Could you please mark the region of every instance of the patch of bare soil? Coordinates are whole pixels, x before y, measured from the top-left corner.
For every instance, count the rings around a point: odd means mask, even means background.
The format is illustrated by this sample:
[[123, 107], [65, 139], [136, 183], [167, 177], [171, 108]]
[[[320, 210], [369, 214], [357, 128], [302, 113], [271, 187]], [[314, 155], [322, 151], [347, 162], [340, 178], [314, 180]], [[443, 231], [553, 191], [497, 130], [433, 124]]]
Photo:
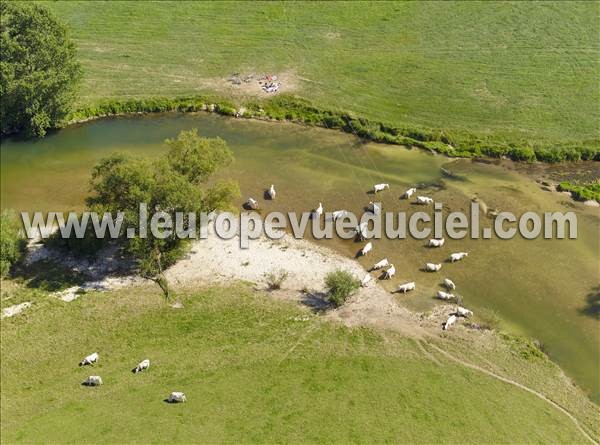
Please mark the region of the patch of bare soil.
[[202, 86], [213, 90], [221, 94], [238, 97], [258, 97], [265, 98], [284, 93], [292, 93], [299, 90], [302, 79], [292, 70], [286, 70], [286, 71], [275, 73], [276, 81], [279, 85], [277, 91], [273, 92], [266, 92], [263, 87], [263, 83], [258, 83], [264, 76], [264, 74], [254, 73], [240, 73], [235, 76], [229, 76], [221, 78], [202, 79]]

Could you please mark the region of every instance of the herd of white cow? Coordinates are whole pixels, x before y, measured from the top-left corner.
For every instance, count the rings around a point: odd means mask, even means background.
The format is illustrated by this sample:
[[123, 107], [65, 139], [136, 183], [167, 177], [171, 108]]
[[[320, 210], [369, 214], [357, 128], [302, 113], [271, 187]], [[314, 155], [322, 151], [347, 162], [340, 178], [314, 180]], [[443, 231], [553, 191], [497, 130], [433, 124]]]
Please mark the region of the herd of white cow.
[[[394, 264], [389, 263], [388, 259], [384, 258], [373, 265], [370, 271], [385, 270], [381, 279], [390, 279], [395, 275], [396, 271]], [[450, 315], [442, 327], [443, 330], [447, 330], [456, 323], [459, 317], [470, 317], [473, 313], [468, 309], [458, 306], [455, 312]], [[398, 285], [396, 292], [405, 293], [416, 289], [416, 283], [412, 281]], [[442, 291], [438, 291], [436, 297], [441, 300], [450, 301], [458, 301], [457, 296], [449, 292]], [[468, 256], [468, 252], [457, 252], [451, 254], [447, 261], [453, 263], [459, 261]], [[426, 263], [423, 270], [427, 272], [436, 272], [440, 271], [442, 267], [442, 263]], [[429, 239], [427, 246], [433, 248], [439, 248], [443, 247], [445, 243], [445, 238], [439, 239]], [[416, 203], [423, 205], [433, 204], [433, 198], [425, 196], [417, 196]], [[360, 257], [368, 254], [373, 250], [373, 246], [372, 242], [367, 242], [359, 252]], [[456, 286], [452, 280], [445, 278], [442, 285], [449, 291], [456, 289]], [[389, 188], [389, 184], [375, 184], [372, 192], [377, 193]], [[416, 192], [416, 188], [409, 188], [401, 197], [405, 199], [410, 199]], [[361, 285], [365, 288], [373, 279], [370, 273], [367, 273], [362, 280]], [[379, 213], [382, 207], [376, 206], [370, 201], [368, 210], [375, 214], [375, 207]], [[362, 240], [366, 227], [358, 226], [357, 231]]]
[[[170, 394], [166, 400], [169, 403], [182, 403], [187, 401], [185, 394], [183, 392], [175, 391], [170, 393]], [[103, 381], [101, 377], [97, 375], [91, 375], [82, 382], [82, 385], [94, 387], [102, 385]], [[99, 359], [99, 353], [94, 352], [83, 359], [79, 364], [79, 366], [86, 366], [96, 364]], [[147, 370], [150, 366], [150, 359], [145, 359], [137, 364], [131, 371], [135, 374]]]
[[[396, 273], [395, 265], [390, 263], [386, 257], [373, 265], [369, 272], [383, 269], [382, 279], [392, 279]], [[458, 306], [457, 311], [449, 316], [442, 329], [446, 330], [457, 322], [457, 317], [467, 317], [473, 315], [471, 311]], [[404, 293], [417, 289], [414, 281], [398, 285], [397, 292]], [[456, 296], [450, 292], [438, 291], [436, 297], [441, 300], [452, 301], [459, 300]], [[363, 223], [354, 230], [359, 240], [366, 240], [367, 223]], [[468, 252], [456, 252], [449, 255], [448, 262], [453, 263], [459, 261], [468, 256]], [[443, 264], [427, 262], [422, 270], [428, 272], [437, 272], [441, 270]], [[369, 240], [359, 251], [357, 256], [366, 256], [373, 251], [373, 243]], [[243, 204], [247, 210], [256, 210], [260, 207], [257, 200], [251, 197]], [[444, 246], [445, 238], [437, 239], [429, 239], [427, 246], [433, 248], [440, 248]], [[434, 203], [433, 198], [426, 196], [416, 196], [416, 204], [429, 205]], [[367, 207], [368, 211], [376, 215], [381, 213], [381, 205], [371, 201]], [[380, 183], [373, 186], [372, 193], [376, 194], [390, 188], [388, 183]], [[264, 194], [265, 198], [271, 200], [275, 199], [276, 195], [275, 187], [272, 183]], [[335, 221], [347, 215], [349, 211], [343, 210], [332, 211], [332, 220]], [[413, 187], [405, 191], [402, 195], [402, 199], [410, 199], [418, 190]], [[368, 286], [374, 279], [368, 272], [360, 282], [363, 287]], [[318, 207], [313, 210], [313, 218], [320, 218], [323, 213], [323, 206], [320, 201]], [[447, 277], [442, 284], [450, 291], [456, 289], [455, 284]]]

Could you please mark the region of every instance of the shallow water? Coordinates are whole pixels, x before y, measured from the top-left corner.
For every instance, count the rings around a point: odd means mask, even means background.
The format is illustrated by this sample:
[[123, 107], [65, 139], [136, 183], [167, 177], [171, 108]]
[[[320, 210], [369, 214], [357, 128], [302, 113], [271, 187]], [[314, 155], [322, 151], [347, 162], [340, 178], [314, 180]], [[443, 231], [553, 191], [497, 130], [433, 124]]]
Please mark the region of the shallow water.
[[[37, 141], [6, 140], [2, 142], [1, 189], [2, 207], [19, 210], [81, 210], [88, 187], [90, 169], [96, 161], [115, 151], [126, 151], [145, 156], [156, 156], [164, 152], [163, 139], [175, 136], [182, 129], [198, 128], [202, 135], [223, 137], [235, 152], [236, 162], [224, 175], [239, 180], [244, 200], [249, 196], [261, 199], [264, 188], [274, 182], [279, 194], [274, 202], [262, 202], [263, 210], [304, 211], [313, 209], [321, 200], [327, 212], [344, 208], [358, 213], [373, 197], [367, 193], [374, 183], [389, 182], [392, 189], [379, 194], [385, 211], [414, 211], [423, 209], [398, 198], [404, 190], [416, 184], [430, 185], [423, 191], [444, 204], [444, 211], [468, 211], [471, 199], [476, 195], [491, 208], [521, 213], [527, 211], [573, 211], [577, 213], [579, 238], [575, 240], [498, 240], [448, 240], [442, 249], [427, 249], [420, 240], [375, 240], [373, 254], [359, 260], [366, 268], [385, 256], [396, 265], [397, 278], [383, 284], [391, 290], [399, 283], [415, 280], [418, 287], [416, 292], [396, 297], [399, 302], [415, 309], [426, 310], [436, 303], [432, 298], [444, 276], [454, 280], [466, 306], [476, 311], [492, 310], [499, 314], [507, 328], [541, 341], [550, 355], [596, 402], [600, 402], [600, 325], [587, 302], [600, 282], [600, 211], [573, 202], [562, 194], [545, 192], [531, 179], [502, 167], [463, 160], [451, 161], [446, 158], [392, 146], [362, 143], [351, 135], [293, 125], [235, 120], [207, 114], [194, 115], [161, 115], [101, 120], [68, 128]], [[420, 271], [425, 262], [442, 262], [452, 251], [468, 251], [471, 255], [461, 263], [443, 265], [441, 273], [430, 274]], [[353, 257], [361, 245], [354, 242], [337, 240], [319, 241]], [[456, 174], [458, 179], [446, 178], [439, 169], [443, 166]], [[482, 217], [482, 226], [491, 222]]]

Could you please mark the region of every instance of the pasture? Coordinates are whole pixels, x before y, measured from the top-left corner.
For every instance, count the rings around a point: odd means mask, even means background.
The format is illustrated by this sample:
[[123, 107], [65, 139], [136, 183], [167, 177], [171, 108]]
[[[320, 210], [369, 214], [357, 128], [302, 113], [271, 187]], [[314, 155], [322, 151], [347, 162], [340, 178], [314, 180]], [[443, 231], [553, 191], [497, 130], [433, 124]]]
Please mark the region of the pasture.
[[[273, 300], [270, 296], [243, 285], [179, 293], [183, 308], [174, 309], [153, 288], [137, 287], [115, 292], [88, 294], [69, 304], [53, 299], [2, 323], [2, 443], [25, 443], [50, 442], [70, 443], [311, 442], [518, 443], [543, 442], [582, 443], [586, 440], [565, 415], [535, 396], [453, 362], [423, 343], [391, 333], [360, 328], [352, 329], [326, 322], [297, 305]], [[526, 365], [536, 385], [548, 385], [543, 389], [574, 412], [589, 432], [597, 412], [571, 389], [563, 388], [556, 366], [542, 358], [526, 358], [509, 347], [504, 355], [497, 346], [487, 352], [483, 360], [501, 359], [504, 374], [515, 375]], [[189, 402], [171, 406], [163, 401], [171, 391], [185, 391]], [[448, 350], [473, 349], [477, 342], [456, 340], [439, 343]], [[84, 356], [96, 350], [101, 355], [98, 364], [81, 368], [77, 364]], [[101, 375], [104, 385], [93, 389], [79, 385], [89, 375]], [[129, 370], [145, 357], [151, 359], [151, 369], [135, 375]]]
[[233, 73], [287, 73], [295, 94], [309, 99], [319, 106], [343, 109], [374, 120], [452, 132], [466, 131], [500, 140], [546, 142], [597, 140], [600, 136], [597, 77], [600, 66], [600, 26], [597, 2], [352, 2], [312, 3], [308, 2], [256, 3], [249, 7], [232, 2], [137, 3], [133, 2], [57, 2], [43, 3], [66, 22], [77, 45], [85, 75], [79, 104], [86, 105], [100, 100], [205, 94], [227, 95], [226, 78]]

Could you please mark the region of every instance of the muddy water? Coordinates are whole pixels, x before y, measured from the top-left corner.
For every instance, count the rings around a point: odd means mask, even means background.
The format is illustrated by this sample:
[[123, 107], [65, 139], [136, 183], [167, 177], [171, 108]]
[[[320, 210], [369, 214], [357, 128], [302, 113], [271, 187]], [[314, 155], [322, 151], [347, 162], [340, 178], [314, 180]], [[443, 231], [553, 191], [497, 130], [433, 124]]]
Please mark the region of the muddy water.
[[[579, 238], [575, 240], [526, 240], [519, 237], [511, 240], [449, 240], [442, 249], [427, 249], [423, 240], [376, 240], [371, 256], [357, 260], [367, 267], [385, 256], [396, 265], [397, 278], [383, 284], [390, 290], [403, 281], [417, 281], [417, 292], [397, 296], [398, 302], [415, 309], [426, 310], [436, 303], [432, 298], [444, 277], [449, 277], [456, 283], [465, 305], [477, 312], [495, 312], [502, 318], [504, 327], [540, 340], [548, 352], [596, 402], [600, 401], [600, 326], [593, 309], [594, 290], [600, 283], [600, 210], [574, 203], [562, 194], [545, 192], [531, 179], [503, 167], [462, 160], [452, 161], [442, 157], [396, 147], [362, 143], [350, 135], [292, 125], [242, 121], [202, 114], [198, 115], [172, 115], [102, 120], [65, 129], [40, 141], [2, 141], [1, 190], [2, 206], [22, 210], [80, 210], [87, 192], [90, 168], [99, 159], [115, 151], [125, 151], [151, 157], [164, 153], [163, 139], [174, 136], [182, 129], [198, 128], [202, 135], [223, 137], [235, 152], [236, 162], [224, 175], [239, 180], [244, 199], [250, 196], [260, 199], [264, 188], [274, 182], [279, 194], [274, 202], [262, 202], [263, 210], [304, 211], [313, 208], [321, 201], [327, 211], [345, 209], [359, 213], [373, 197], [367, 193], [374, 183], [388, 182], [392, 188], [379, 195], [385, 211], [415, 211], [424, 209], [398, 197], [407, 188], [420, 183], [424, 189], [419, 193], [428, 194], [444, 204], [444, 213], [468, 210], [472, 198], [476, 196], [490, 208], [515, 212], [573, 211], [577, 214]], [[419, 270], [427, 262], [443, 262], [452, 251], [467, 251], [471, 254], [465, 261], [454, 264], [444, 263], [440, 273], [429, 274]], [[353, 256], [361, 244], [335, 239], [318, 242]], [[449, 177], [441, 172], [442, 165], [456, 176]], [[482, 216], [482, 226], [491, 226], [491, 221]]]

